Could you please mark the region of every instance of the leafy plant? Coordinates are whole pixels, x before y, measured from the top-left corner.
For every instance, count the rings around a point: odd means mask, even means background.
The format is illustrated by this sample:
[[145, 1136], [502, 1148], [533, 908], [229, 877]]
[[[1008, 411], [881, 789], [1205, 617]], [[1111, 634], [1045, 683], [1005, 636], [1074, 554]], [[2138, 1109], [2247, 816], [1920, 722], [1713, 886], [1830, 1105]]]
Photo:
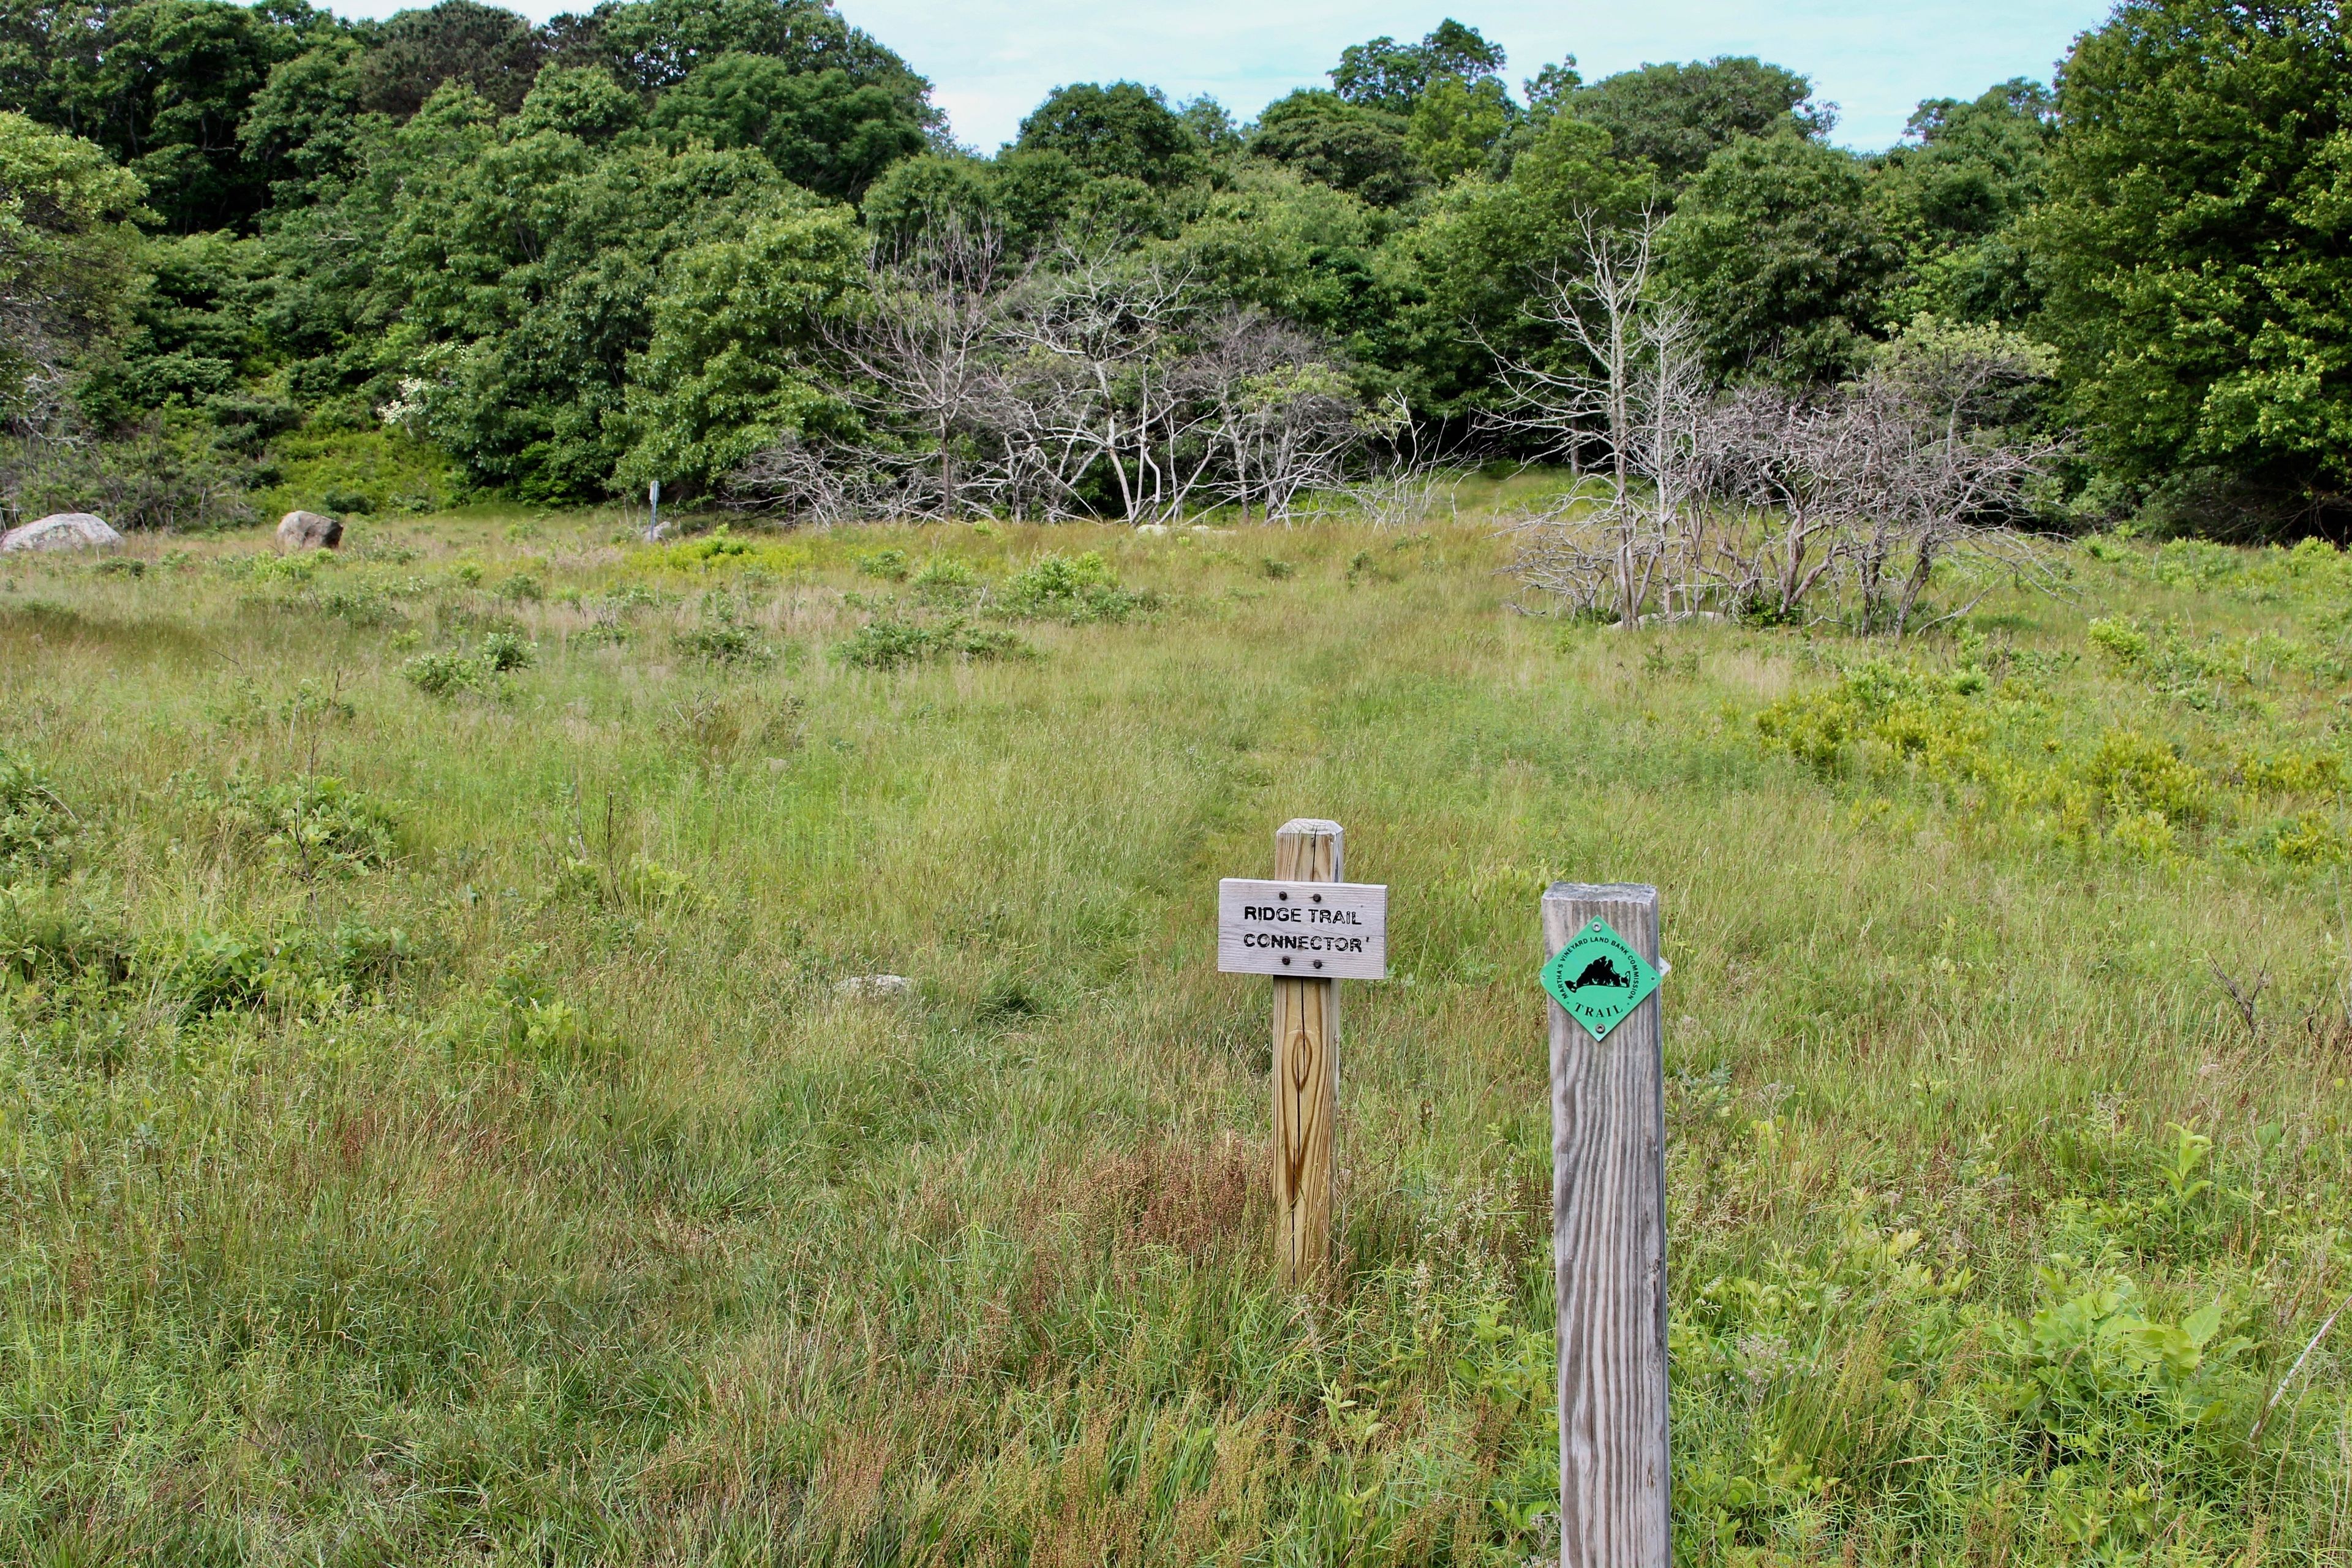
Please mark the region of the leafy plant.
[[235, 846], [264, 851], [278, 864], [307, 877], [363, 871], [389, 866], [397, 856], [396, 825], [391, 812], [335, 776], [308, 774], [267, 785], [236, 776], [218, 790], [194, 785], [188, 794], [192, 804], [210, 814], [221, 837]]
[[835, 657], [845, 665], [890, 671], [938, 657], [941, 641], [937, 630], [915, 623], [880, 616], [863, 625], [835, 650]]
[[1006, 613], [1016, 616], [1063, 619], [1075, 623], [1123, 620], [1145, 602], [1143, 596], [1124, 589], [1099, 552], [1088, 552], [1075, 557], [1049, 552], [1006, 579], [1000, 602]]
[[402, 666], [403, 679], [428, 696], [445, 698], [479, 685], [485, 673], [478, 662], [457, 651], [434, 651], [412, 658]]
[[849, 638], [835, 647], [834, 658], [852, 667], [890, 670], [956, 655], [977, 662], [1025, 655], [1031, 650], [1017, 635], [1004, 628], [979, 627], [957, 620], [937, 627], [890, 617], [878, 617], [859, 627]]
[[887, 547], [875, 552], [855, 556], [851, 564], [859, 574], [883, 581], [895, 582], [906, 581], [912, 570], [907, 551], [897, 547]]
[[760, 638], [753, 628], [727, 618], [675, 633], [672, 645], [680, 651], [719, 666], [761, 666], [774, 662], [777, 651]]
[[909, 585], [919, 599], [930, 604], [961, 605], [969, 603], [978, 595], [979, 574], [967, 563], [954, 556], [934, 555], [911, 575]]
[[29, 763], [0, 750], [0, 880], [23, 873], [49, 871], [64, 866], [71, 858], [79, 820], [41, 772]]
[[530, 668], [536, 660], [535, 646], [517, 634], [502, 631], [495, 631], [484, 636], [475, 655], [482, 668], [492, 674], [501, 674]]

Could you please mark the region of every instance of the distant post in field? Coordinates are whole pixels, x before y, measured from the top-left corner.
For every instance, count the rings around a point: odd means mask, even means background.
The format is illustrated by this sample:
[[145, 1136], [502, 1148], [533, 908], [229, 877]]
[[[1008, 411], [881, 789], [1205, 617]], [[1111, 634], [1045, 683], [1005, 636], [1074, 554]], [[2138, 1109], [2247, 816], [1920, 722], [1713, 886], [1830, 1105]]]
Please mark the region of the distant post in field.
[[1272, 1157], [1277, 1265], [1286, 1285], [1302, 1285], [1328, 1260], [1332, 1207], [1332, 1152], [1337, 1108], [1339, 980], [1385, 978], [1386, 886], [1343, 883], [1343, 829], [1337, 822], [1296, 818], [1276, 831], [1274, 880], [1226, 879], [1219, 886], [1219, 971], [1273, 977]]
[[1660, 925], [1657, 890], [1647, 885], [1558, 883], [1541, 898], [1552, 1097], [1560, 1458], [1560, 1568], [1671, 1568], [1662, 1030], [1658, 995]]

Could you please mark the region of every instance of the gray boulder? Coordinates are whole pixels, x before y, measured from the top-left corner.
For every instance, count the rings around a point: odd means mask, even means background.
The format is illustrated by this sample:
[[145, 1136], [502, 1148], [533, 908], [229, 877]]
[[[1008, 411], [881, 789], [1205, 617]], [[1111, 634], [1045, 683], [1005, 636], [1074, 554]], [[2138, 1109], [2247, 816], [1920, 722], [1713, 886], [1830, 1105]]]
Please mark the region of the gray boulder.
[[914, 982], [908, 977], [888, 973], [848, 977], [837, 983], [835, 989], [839, 994], [851, 998], [874, 999], [909, 995], [915, 991]]
[[123, 542], [121, 535], [96, 515], [77, 512], [48, 515], [0, 535], [0, 552], [96, 549], [118, 547]]
[[325, 514], [297, 509], [284, 515], [276, 531], [277, 541], [281, 549], [289, 552], [319, 549], [333, 550], [339, 546], [342, 534], [342, 526], [340, 521]]

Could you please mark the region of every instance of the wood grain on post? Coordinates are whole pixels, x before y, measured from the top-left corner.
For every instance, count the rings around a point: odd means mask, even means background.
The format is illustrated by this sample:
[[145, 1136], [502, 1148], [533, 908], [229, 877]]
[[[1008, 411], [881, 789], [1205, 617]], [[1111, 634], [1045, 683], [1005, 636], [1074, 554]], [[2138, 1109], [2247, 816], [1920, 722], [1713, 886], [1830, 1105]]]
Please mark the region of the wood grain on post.
[[[1336, 1115], [1339, 983], [1334, 980], [1275, 977], [1273, 984], [1273, 1173], [1277, 1252], [1284, 1284], [1304, 1285], [1327, 1259], [1332, 1205], [1333, 1122]], [[1276, 880], [1342, 881], [1342, 828], [1337, 822], [1294, 818], [1276, 832]]]
[[[1654, 993], [1600, 1042], [1559, 1005], [1549, 1004], [1550, 1079], [1554, 1125], [1555, 1259], [1559, 1349], [1560, 1568], [1671, 1568], [1662, 1033], [1659, 994]], [[1654, 967], [1660, 959], [1657, 889], [1647, 885], [1559, 883], [1543, 895], [1541, 913], [1547, 959], [1596, 918], [1605, 921]]]

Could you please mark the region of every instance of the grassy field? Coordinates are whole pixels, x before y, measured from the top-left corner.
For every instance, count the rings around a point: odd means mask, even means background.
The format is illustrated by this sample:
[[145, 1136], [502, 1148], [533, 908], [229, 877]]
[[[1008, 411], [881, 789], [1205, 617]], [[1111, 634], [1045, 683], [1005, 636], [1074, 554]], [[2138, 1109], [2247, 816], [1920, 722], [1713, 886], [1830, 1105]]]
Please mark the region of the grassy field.
[[[1664, 899], [1676, 1542], [1680, 1563], [2352, 1563], [2352, 1312], [2304, 1353], [2352, 1289], [2351, 564], [2343, 554], [2090, 541], [2059, 599], [1995, 591], [1964, 623], [1908, 645], [1710, 623], [1631, 633], [1517, 614], [1486, 484], [1422, 531], [894, 528], [634, 544], [606, 519], [477, 515], [358, 524], [341, 557], [282, 562], [257, 534], [0, 566], [0, 1561], [44, 1563], [1494, 1563], [1544, 1558], [1555, 1462], [1540, 890], [1557, 878], [1654, 881]], [[1213, 879], [1269, 870], [1272, 828], [1299, 814], [1345, 822], [1350, 874], [1391, 885], [1391, 983], [1350, 990], [1341, 1059], [1342, 1261], [1312, 1293], [1282, 1293], [1269, 1269], [1265, 983], [1213, 973]]]

